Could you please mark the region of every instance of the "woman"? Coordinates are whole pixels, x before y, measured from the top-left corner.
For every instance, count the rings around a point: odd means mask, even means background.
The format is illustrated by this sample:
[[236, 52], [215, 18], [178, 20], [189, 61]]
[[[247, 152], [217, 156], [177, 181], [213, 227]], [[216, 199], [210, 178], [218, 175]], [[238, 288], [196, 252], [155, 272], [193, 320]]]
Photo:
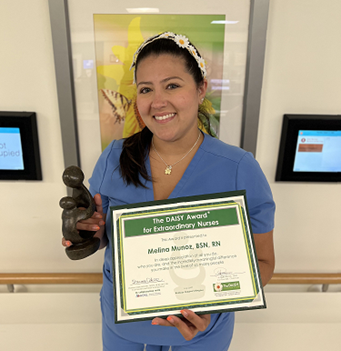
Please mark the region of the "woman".
[[[150, 38], [141, 45], [134, 57], [135, 77], [137, 92], [137, 109], [146, 126], [142, 131], [124, 140], [113, 141], [99, 158], [90, 182], [90, 191], [94, 196], [97, 206], [97, 211], [91, 219], [78, 223], [78, 229], [97, 231], [96, 236], [101, 238], [101, 248], [106, 247], [101, 296], [103, 319], [103, 342], [105, 351], [118, 350], [143, 350], [146, 343], [148, 351], [168, 350], [170, 344], [173, 351], [206, 350], [224, 351], [228, 349], [232, 337], [234, 321], [234, 313], [225, 313], [199, 316], [189, 310], [181, 311], [183, 317], [170, 316], [166, 319], [158, 318], [149, 321], [121, 324], [114, 324], [111, 242], [105, 232], [105, 225], [109, 234], [111, 226], [109, 219], [105, 222], [106, 212], [110, 206], [188, 196], [199, 195], [246, 189], [247, 198], [254, 238], [263, 285], [270, 280], [274, 267], [274, 258], [272, 232], [274, 223], [274, 204], [269, 186], [258, 164], [250, 153], [224, 143], [200, 131], [198, 125], [206, 124], [205, 115], [201, 107], [204, 100], [207, 87], [205, 63], [196, 49], [186, 37], [167, 32]], [[64, 245], [72, 244], [64, 241]]]

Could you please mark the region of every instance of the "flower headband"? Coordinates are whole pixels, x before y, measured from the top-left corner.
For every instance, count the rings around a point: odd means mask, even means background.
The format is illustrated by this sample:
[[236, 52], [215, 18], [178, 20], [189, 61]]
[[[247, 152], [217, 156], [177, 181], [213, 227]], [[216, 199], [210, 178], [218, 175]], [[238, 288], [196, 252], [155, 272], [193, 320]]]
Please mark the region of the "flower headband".
[[136, 61], [141, 51], [149, 44], [159, 39], [168, 39], [172, 40], [181, 48], [186, 49], [197, 62], [199, 67], [201, 71], [202, 77], [205, 78], [206, 76], [206, 66], [205, 61], [200, 55], [194, 46], [190, 43], [188, 38], [184, 35], [180, 35], [170, 32], [163, 32], [163, 33], [153, 36], [149, 38], [141, 44], [133, 56], [133, 61], [130, 70], [136, 66]]

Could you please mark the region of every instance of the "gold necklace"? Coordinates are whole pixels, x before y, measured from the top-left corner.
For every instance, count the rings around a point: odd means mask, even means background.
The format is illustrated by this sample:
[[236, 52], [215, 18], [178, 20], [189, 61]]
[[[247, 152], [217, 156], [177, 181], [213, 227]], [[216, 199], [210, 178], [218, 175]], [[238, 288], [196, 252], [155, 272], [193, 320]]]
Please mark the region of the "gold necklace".
[[162, 160], [166, 167], [165, 170], [165, 175], [170, 175], [172, 170], [172, 167], [181, 161], [186, 157], [189, 155], [189, 154], [194, 148], [198, 142], [200, 137], [200, 131], [199, 129], [199, 134], [197, 139], [194, 144], [188, 152], [179, 160], [171, 165], [168, 165], [160, 155], [156, 149], [154, 143], [153, 138], [152, 141], [152, 146], [154, 150], [160, 159]]

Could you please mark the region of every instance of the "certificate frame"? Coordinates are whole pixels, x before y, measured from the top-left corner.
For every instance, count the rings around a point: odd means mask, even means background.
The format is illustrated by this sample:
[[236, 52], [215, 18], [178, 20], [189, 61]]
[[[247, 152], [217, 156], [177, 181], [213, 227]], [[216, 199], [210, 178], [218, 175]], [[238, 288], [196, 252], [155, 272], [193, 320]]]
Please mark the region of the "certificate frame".
[[[86, 174], [91, 171], [100, 151], [100, 145], [82, 144], [81, 139], [84, 134], [85, 127], [79, 124], [77, 119], [80, 109], [76, 100], [74, 77], [76, 73], [72, 63], [79, 58], [72, 56], [72, 45], [70, 29], [69, 5], [77, 0], [49, 0], [50, 17], [57, 86], [58, 101], [61, 125], [63, 150], [65, 167], [72, 165], [82, 166]], [[263, 75], [266, 38], [269, 6], [269, 0], [249, 0], [250, 8], [248, 38], [247, 42], [246, 67], [244, 85], [244, 91], [242, 107], [241, 134], [240, 146], [255, 155], [256, 149]], [[96, 13], [110, 13], [110, 9], [116, 7], [115, 2], [103, 0], [97, 7]], [[88, 21], [84, 15], [87, 7], [92, 5], [91, 0], [86, 7], [83, 2], [76, 4], [83, 21]], [[125, 5], [127, 11], [136, 6], [134, 0], [129, 0]], [[148, 9], [143, 7], [138, 3], [138, 9], [148, 14]], [[204, 7], [201, 13], [207, 13], [211, 7]], [[94, 124], [88, 127], [95, 132], [100, 127], [93, 127]], [[87, 155], [86, 162], [81, 160], [82, 153]], [[173, 9], [182, 8], [182, 6], [178, 6], [173, 2]], [[78, 40], [83, 41], [82, 32]], [[220, 13], [225, 14], [223, 5]], [[215, 4], [220, 4], [219, 0], [214, 0]], [[181, 13], [174, 10], [175, 15]], [[91, 125], [91, 120], [86, 122]], [[78, 25], [82, 28], [82, 22]], [[87, 136], [83, 137], [88, 140]]]
[[188, 308], [198, 314], [226, 312], [266, 308], [266, 305], [247, 206], [245, 190], [196, 196], [111, 207], [112, 231], [113, 280], [115, 315], [115, 323], [122, 323], [153, 319], [157, 317], [166, 317], [171, 314], [180, 316], [180, 309]]

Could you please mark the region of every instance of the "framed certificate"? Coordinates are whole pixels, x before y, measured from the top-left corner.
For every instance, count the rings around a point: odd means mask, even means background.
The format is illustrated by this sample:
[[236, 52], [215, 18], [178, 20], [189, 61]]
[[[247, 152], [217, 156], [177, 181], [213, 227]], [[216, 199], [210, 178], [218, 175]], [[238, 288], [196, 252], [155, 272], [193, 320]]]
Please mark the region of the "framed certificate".
[[157, 316], [180, 315], [180, 310], [186, 308], [200, 314], [215, 313], [266, 307], [246, 202], [245, 191], [231, 192], [120, 206], [111, 207], [112, 225], [115, 323], [152, 319]]

